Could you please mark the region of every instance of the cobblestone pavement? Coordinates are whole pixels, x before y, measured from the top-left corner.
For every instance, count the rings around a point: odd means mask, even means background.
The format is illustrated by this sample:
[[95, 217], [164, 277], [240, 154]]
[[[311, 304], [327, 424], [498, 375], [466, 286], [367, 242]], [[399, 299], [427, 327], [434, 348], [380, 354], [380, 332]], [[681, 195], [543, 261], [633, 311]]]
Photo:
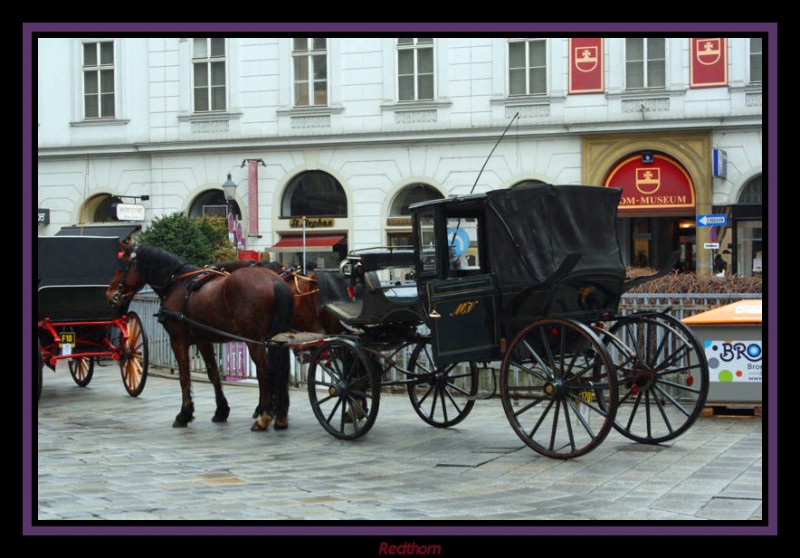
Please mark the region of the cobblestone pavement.
[[579, 522], [588, 526], [599, 520], [693, 523], [700, 521], [737, 522], [762, 526], [762, 418], [700, 418], [686, 434], [662, 446], [639, 445], [613, 431], [597, 450], [574, 460], [562, 461], [541, 456], [522, 444], [510, 427], [498, 398], [478, 402], [466, 420], [452, 429], [433, 429], [418, 418], [405, 395], [382, 395], [376, 425], [358, 441], [340, 441], [325, 432], [315, 418], [304, 389], [293, 390], [289, 430], [255, 433], [250, 431], [257, 394], [254, 383], [225, 384], [232, 412], [227, 424], [211, 423], [214, 407], [213, 391], [209, 383], [194, 381], [195, 419], [186, 429], [170, 426], [181, 405], [178, 381], [151, 368], [144, 392], [136, 399], [126, 394], [116, 366], [97, 366], [88, 388], [78, 388], [63, 365], [55, 374], [47, 368], [34, 426], [33, 527], [54, 527], [67, 520], [79, 526], [95, 520], [128, 522], [149, 521], [266, 522], [257, 525], [279, 525], [287, 534], [297, 522], [338, 522], [342, 525], [380, 524], [399, 520], [411, 522], [489, 522], [493, 525], [524, 525], [539, 522]]

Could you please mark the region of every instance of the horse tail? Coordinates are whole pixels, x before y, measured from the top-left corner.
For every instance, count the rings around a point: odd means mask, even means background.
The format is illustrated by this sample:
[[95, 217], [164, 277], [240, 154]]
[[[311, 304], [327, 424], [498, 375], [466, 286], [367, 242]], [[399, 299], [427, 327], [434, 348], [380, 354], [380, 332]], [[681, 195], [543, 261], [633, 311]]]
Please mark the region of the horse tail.
[[292, 320], [294, 301], [293, 297], [288, 287], [283, 280], [273, 283], [274, 297], [274, 301], [275, 305], [271, 327], [269, 333], [269, 338], [289, 329]]

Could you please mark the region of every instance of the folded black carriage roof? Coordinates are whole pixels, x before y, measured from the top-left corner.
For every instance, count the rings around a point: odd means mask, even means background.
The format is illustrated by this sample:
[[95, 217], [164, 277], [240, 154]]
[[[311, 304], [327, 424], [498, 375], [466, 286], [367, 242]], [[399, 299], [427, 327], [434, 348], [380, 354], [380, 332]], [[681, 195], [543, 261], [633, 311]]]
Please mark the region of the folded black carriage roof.
[[501, 283], [507, 285], [528, 285], [542, 283], [556, 271], [567, 256], [577, 253], [582, 256], [569, 275], [604, 275], [624, 279], [625, 275], [617, 233], [617, 209], [621, 194], [621, 189], [583, 185], [550, 185], [543, 184], [496, 190], [484, 193], [415, 204], [410, 208], [417, 212], [420, 208], [441, 205], [447, 215], [459, 216], [460, 212], [485, 214], [485, 234], [492, 270], [496, 272]]

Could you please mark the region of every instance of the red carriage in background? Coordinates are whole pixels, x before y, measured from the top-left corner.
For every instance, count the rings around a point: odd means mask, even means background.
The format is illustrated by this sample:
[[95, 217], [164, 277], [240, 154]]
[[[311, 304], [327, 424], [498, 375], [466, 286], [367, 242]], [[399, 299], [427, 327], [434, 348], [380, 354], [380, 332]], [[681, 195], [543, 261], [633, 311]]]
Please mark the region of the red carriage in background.
[[132, 396], [138, 396], [144, 388], [148, 369], [148, 340], [140, 318], [136, 313], [110, 306], [105, 297], [109, 279], [114, 275], [121, 242], [127, 241], [131, 234], [139, 229], [139, 225], [110, 227], [65, 227], [55, 237], [38, 237], [38, 343], [37, 398], [41, 396], [44, 366], [54, 369], [59, 361], [67, 361], [71, 376], [78, 386], [85, 387], [91, 382], [96, 362], [106, 357], [119, 363], [124, 388]]

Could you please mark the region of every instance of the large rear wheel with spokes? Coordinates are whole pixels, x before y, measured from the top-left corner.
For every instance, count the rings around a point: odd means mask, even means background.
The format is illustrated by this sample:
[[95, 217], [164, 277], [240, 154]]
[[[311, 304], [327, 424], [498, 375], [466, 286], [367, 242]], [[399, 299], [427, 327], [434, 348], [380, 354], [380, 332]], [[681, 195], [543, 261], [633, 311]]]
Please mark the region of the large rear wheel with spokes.
[[127, 337], [120, 362], [121, 377], [125, 388], [129, 395], [135, 397], [141, 394], [145, 386], [149, 363], [148, 339], [141, 320], [135, 312], [128, 312], [126, 326]]
[[616, 415], [615, 428], [625, 436], [640, 443], [655, 444], [671, 440], [681, 435], [696, 421], [705, 405], [709, 387], [709, 371], [704, 349], [690, 329], [676, 318], [664, 313], [647, 313], [619, 318], [609, 330], [608, 348], [616, 365], [619, 388], [619, 402]]
[[352, 440], [363, 436], [371, 429], [377, 415], [380, 401], [380, 374], [372, 358], [352, 340], [336, 338], [328, 341], [321, 345], [312, 356], [307, 379], [309, 397], [314, 414], [323, 428], [336, 438]]
[[501, 367], [501, 397], [505, 413], [515, 433], [531, 448], [541, 454], [553, 458], [568, 459], [583, 455], [595, 449], [607, 436], [613, 425], [617, 399], [616, 372], [604, 345], [588, 326], [572, 320], [555, 318], [538, 321], [521, 330], [508, 346]]

